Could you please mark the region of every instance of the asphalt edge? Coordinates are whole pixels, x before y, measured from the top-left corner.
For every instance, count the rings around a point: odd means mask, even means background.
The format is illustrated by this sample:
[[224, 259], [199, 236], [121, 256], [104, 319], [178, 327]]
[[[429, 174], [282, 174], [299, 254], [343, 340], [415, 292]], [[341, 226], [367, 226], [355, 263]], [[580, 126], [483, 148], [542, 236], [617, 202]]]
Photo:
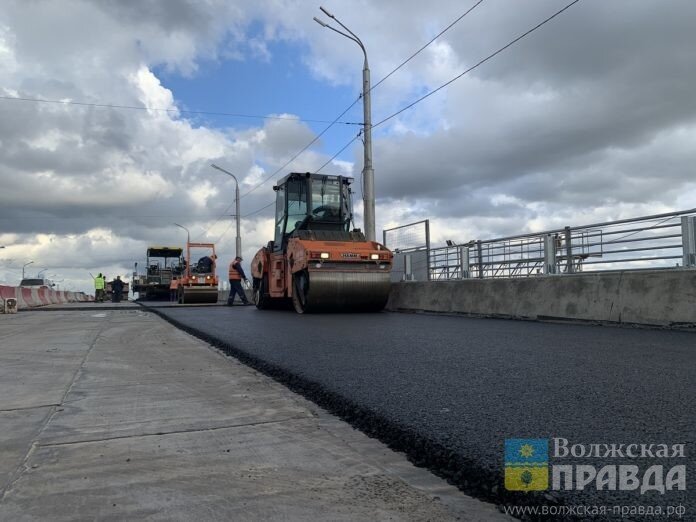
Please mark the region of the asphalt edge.
[[568, 324], [582, 326], [599, 326], [612, 328], [689, 332], [696, 332], [696, 323], [673, 322], [668, 324], [658, 324], [623, 322], [591, 319], [571, 318], [542, 315], [533, 317], [520, 315], [496, 314], [488, 314], [469, 312], [452, 312], [422, 309], [395, 308], [384, 311], [387, 313], [428, 315], [480, 319], [489, 319], [527, 322]]
[[[172, 325], [218, 349], [228, 356], [235, 358], [247, 366], [267, 376], [346, 422], [368, 436], [377, 439], [393, 450], [405, 454], [408, 460], [416, 466], [427, 469], [456, 487], [464, 493], [485, 502], [492, 503], [503, 513], [503, 506], [560, 506], [565, 504], [559, 494], [547, 492], [513, 492], [505, 489], [501, 474], [503, 467], [502, 440], [500, 469], [494, 470], [483, 469], [471, 460], [407, 428], [394, 423], [377, 412], [362, 406], [334, 392], [328, 390], [320, 384], [290, 372], [277, 365], [265, 361], [235, 347], [231, 344], [185, 324], [163, 313], [161, 309], [151, 307], [138, 303], [144, 309], [158, 316]], [[575, 520], [572, 518], [548, 517], [526, 518], [522, 520]]]

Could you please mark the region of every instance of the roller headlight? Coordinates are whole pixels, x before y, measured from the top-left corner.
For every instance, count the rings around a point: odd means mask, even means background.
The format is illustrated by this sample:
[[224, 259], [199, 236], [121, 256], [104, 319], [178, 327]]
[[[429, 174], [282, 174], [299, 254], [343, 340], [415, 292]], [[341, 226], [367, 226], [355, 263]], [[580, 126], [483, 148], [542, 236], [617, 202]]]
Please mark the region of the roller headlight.
[[329, 259], [329, 253], [325, 252], [323, 252], [320, 254], [320, 258], [323, 259]]
[[371, 260], [379, 260], [379, 254], [371, 254], [370, 257]]

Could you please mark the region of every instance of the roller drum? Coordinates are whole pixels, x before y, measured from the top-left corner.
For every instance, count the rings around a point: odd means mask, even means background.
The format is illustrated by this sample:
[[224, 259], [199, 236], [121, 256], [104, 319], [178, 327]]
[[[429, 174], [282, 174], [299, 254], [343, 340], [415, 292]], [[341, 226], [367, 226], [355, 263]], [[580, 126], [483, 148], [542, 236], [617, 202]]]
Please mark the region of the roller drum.
[[[386, 305], [391, 287], [390, 275], [388, 271], [329, 271], [313, 270], [308, 272], [308, 281], [302, 281], [296, 287], [304, 290], [304, 297], [300, 311], [322, 311], [326, 310], [337, 311], [343, 310], [350, 311], [375, 311], [383, 309]], [[307, 273], [302, 277], [307, 277]]]
[[218, 299], [218, 290], [214, 287], [182, 287], [182, 298], [180, 302], [185, 304], [217, 303]]

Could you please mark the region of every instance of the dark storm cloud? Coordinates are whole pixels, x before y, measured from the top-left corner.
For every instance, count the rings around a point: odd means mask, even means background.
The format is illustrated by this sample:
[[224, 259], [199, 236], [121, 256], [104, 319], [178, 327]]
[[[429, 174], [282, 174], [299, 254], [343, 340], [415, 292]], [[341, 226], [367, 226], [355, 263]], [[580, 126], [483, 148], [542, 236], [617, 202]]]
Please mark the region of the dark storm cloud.
[[93, 5], [108, 12], [112, 17], [130, 24], [153, 24], [165, 31], [188, 31], [198, 33], [207, 29], [215, 17], [214, 11], [210, 9], [210, 5], [199, 1], [191, 0], [168, 0], [164, 3], [160, 0], [90, 0]]
[[[696, 155], [688, 139], [676, 144], [663, 141], [669, 155], [652, 146], [657, 137], [686, 127], [692, 136], [696, 122], [696, 102], [692, 92], [696, 79], [696, 55], [692, 51], [695, 39], [691, 21], [696, 18], [696, 4], [690, 2], [614, 2], [582, 2], [528, 38], [438, 94], [444, 99], [441, 117], [449, 122], [448, 128], [427, 134], [408, 132], [397, 135], [382, 134], [375, 144], [378, 195], [385, 198], [434, 198], [449, 202], [466, 189], [481, 196], [491, 212], [498, 211], [490, 198], [496, 191], [532, 203], [560, 202], [579, 208], [623, 202], [674, 203], [676, 194], [691, 182]], [[489, 2], [477, 12], [479, 28], [447, 39], [464, 68], [560, 7], [556, 2], [527, 3], [512, 16], [510, 3]], [[429, 101], [401, 116], [406, 125], [416, 111], [440, 113]], [[444, 215], [449, 203], [432, 208], [436, 215]], [[488, 195], [476, 191], [486, 187]]]

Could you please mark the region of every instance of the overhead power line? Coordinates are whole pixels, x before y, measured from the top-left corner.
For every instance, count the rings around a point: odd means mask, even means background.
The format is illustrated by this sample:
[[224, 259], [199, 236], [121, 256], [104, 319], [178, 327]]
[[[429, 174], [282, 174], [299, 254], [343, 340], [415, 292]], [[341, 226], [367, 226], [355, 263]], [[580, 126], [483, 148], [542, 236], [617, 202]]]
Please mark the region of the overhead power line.
[[[255, 185], [250, 189], [240, 196], [240, 199], [248, 195], [276, 176], [292, 162], [316, 142], [322, 136], [345, 114], [356, 104], [359, 99], [358, 98], [340, 114], [336, 118], [313, 139], [282, 165]], [[210, 231], [218, 222], [224, 218], [232, 207], [234, 203], [231, 203], [215, 221], [213, 224], [204, 231], [203, 235], [207, 235]], [[253, 215], [269, 207], [273, 202], [242, 217], [245, 217]]]
[[[347, 107], [325, 128], [318, 135], [286, 161], [286, 162], [247, 191], [240, 196], [242, 198], [248, 195], [275, 177], [293, 161], [312, 146], [315, 143], [334, 125], [340, 122], [340, 118], [342, 117], [359, 102], [362, 97], [362, 93]], [[483, 2], [485, 0], [480, 0], [456, 19], [425, 44], [407, 58], [371, 87], [370, 92], [381, 84], [430, 45], [438, 38], [448, 31]], [[317, 173], [332, 161], [354, 142], [360, 135], [354, 137], [327, 161], [314, 172]], [[207, 234], [218, 222], [224, 218], [232, 207], [231, 203], [225, 210], [203, 234]], [[241, 217], [246, 217], [254, 215], [264, 210], [276, 202], [272, 202]]]
[[151, 111], [156, 112], [189, 114], [198, 115], [219, 116], [268, 120], [284, 120], [311, 123], [327, 123], [347, 125], [363, 125], [359, 122], [337, 121], [331, 122], [327, 120], [297, 118], [288, 116], [267, 116], [215, 111], [190, 110], [175, 108], [160, 108], [145, 106], [141, 106], [83, 102], [67, 100], [58, 100], [5, 96], [0, 96], [0, 100], [30, 102], [50, 104], [67, 105], [87, 107], [132, 110]]
[[477, 68], [513, 45], [538, 29], [580, 1], [581, 0], [575, 0], [570, 3], [524, 33], [514, 39], [507, 44], [481, 60], [477, 63], [453, 78], [431, 91], [373, 125], [373, 128], [383, 124], [441, 90], [465, 75]]
[[[442, 85], [418, 99], [374, 125], [373, 128], [384, 123], [444, 88], [488, 61], [541, 27], [580, 1], [581, 0], [575, 0], [542, 21], [532, 28], [517, 37], [501, 48], [486, 57], [471, 67]], [[481, 0], [473, 6], [435, 37], [408, 58], [371, 88], [373, 88], [380, 84], [414, 57], [479, 5], [484, 0]], [[353, 138], [319, 168], [314, 172], [317, 173], [339, 155], [359, 137], [359, 135]], [[274, 204], [274, 201], [257, 210], [247, 215], [255, 214]], [[358, 102], [356, 100], [343, 114]]]
[[267, 204], [262, 207], [248, 213], [242, 216], [244, 218], [254, 215], [260, 212], [273, 205], [275, 205], [276, 201], [271, 201], [271, 202]]
[[382, 83], [400, 69], [407, 63], [419, 54], [431, 44], [455, 25], [481, 4], [485, 0], [480, 0], [461, 15], [429, 41], [411, 55], [375, 84], [371, 87], [370, 91], [374, 89]]
[[[310, 147], [344, 115], [362, 99], [362, 94], [354, 101], [314, 139], [294, 155], [284, 164], [240, 197], [244, 197], [258, 188], [270, 180]], [[485, 0], [480, 0], [456, 19], [434, 37], [388, 73], [388, 74], [371, 87], [370, 92], [391, 76], [436, 40], [460, 21]], [[339, 153], [346, 149], [346, 145]], [[348, 145], [356, 139], [354, 138]]]
[[[350, 141], [339, 150], [328, 160], [314, 172], [315, 174], [320, 172], [322, 168], [323, 168], [331, 162], [347, 148], [356, 140], [358, 139], [359, 135], [353, 137]], [[275, 204], [275, 201], [273, 201], [257, 209], [242, 216], [244, 218], [254, 215], [262, 211]]]
[[243, 198], [251, 193], [270, 180], [279, 173], [300, 155], [304, 152], [320, 138], [358, 101], [356, 100], [338, 116], [330, 124], [305, 146], [296, 153], [288, 160], [271, 174], [267, 176], [260, 182], [240, 196]]
[[360, 133], [354, 137], [339, 150], [321, 166], [315, 171], [314, 172], [315, 174], [320, 172], [322, 168], [323, 168], [330, 163], [346, 149], [355, 141], [360, 137]]

